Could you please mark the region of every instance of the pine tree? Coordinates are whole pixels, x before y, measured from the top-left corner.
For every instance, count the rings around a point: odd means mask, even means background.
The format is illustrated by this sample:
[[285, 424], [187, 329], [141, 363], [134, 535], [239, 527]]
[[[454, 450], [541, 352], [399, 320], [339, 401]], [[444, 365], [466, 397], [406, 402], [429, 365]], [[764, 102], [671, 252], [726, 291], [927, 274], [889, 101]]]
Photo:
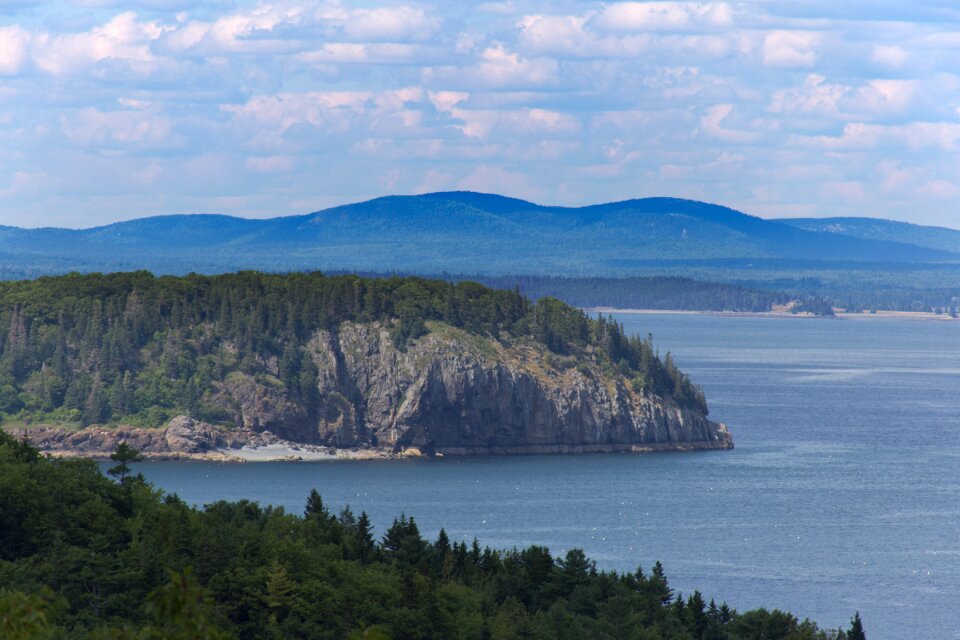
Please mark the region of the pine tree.
[[858, 610], [851, 621], [851, 626], [847, 634], [847, 640], [866, 640], [866, 637]]
[[323, 503], [322, 496], [314, 489], [312, 488], [307, 500], [304, 513], [304, 518], [315, 518], [325, 522], [331, 519], [332, 516]]
[[131, 447], [124, 441], [119, 444], [115, 452], [109, 458], [118, 464], [108, 470], [108, 474], [117, 478], [123, 484], [130, 471], [130, 463], [141, 461], [143, 458], [138, 450]]
[[355, 535], [357, 542], [357, 552], [361, 561], [367, 561], [373, 558], [375, 550], [375, 541], [373, 533], [373, 527], [367, 513], [363, 510], [356, 523], [355, 530]]
[[447, 534], [443, 528], [441, 528], [438, 537], [437, 541], [435, 545], [436, 550], [441, 554], [447, 553], [450, 549], [450, 543], [449, 538]]

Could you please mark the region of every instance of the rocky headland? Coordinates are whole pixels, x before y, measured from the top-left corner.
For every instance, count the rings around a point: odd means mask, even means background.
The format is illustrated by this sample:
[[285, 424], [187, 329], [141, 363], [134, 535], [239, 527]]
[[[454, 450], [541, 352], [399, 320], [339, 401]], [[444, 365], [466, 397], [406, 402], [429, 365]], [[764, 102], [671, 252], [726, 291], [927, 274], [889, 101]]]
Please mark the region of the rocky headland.
[[316, 330], [304, 348], [317, 370], [313, 409], [293, 400], [278, 379], [280, 366], [276, 359], [263, 361], [261, 376], [232, 371], [217, 383], [206, 401], [231, 418], [232, 427], [218, 426], [184, 416], [175, 417], [165, 427], [154, 429], [92, 426], [81, 430], [35, 427], [23, 432], [33, 445], [54, 455], [105, 457], [123, 440], [150, 458], [220, 460], [391, 457], [410, 455], [453, 455], [596, 452], [636, 452], [733, 448], [732, 436], [724, 425], [709, 420], [702, 410], [678, 404], [671, 397], [651, 394], [622, 374], [604, 367], [586, 354], [559, 356], [534, 340], [484, 337], [440, 322], [428, 322], [428, 332], [401, 349], [395, 344], [389, 325], [381, 322], [343, 322], [333, 329]]

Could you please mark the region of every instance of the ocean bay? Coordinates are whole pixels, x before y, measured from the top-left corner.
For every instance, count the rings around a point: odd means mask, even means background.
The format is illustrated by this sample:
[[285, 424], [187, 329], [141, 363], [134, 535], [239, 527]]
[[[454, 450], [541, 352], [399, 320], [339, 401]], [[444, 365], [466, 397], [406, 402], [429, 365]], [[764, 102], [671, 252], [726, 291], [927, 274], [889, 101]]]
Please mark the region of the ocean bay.
[[871, 638], [953, 637], [960, 624], [954, 605], [960, 595], [960, 516], [956, 398], [960, 385], [960, 323], [886, 319], [868, 320], [621, 314], [627, 332], [651, 333], [663, 353], [667, 350], [706, 392], [713, 418], [729, 424], [738, 448], [732, 451], [677, 454], [486, 457], [427, 460], [226, 465], [201, 463], [143, 463], [138, 466], [149, 480], [195, 504], [246, 498], [300, 512], [310, 488], [317, 488], [335, 511], [348, 502], [355, 513], [366, 509], [381, 532], [401, 510], [415, 517], [423, 532], [432, 538], [443, 525], [453, 539], [473, 539], [494, 548], [545, 544], [556, 554], [580, 546], [603, 568], [630, 570], [661, 560], [675, 590], [701, 589], [707, 599], [717, 594], [741, 611], [756, 606], [787, 609], [827, 626], [846, 625], [854, 610], [862, 611]]

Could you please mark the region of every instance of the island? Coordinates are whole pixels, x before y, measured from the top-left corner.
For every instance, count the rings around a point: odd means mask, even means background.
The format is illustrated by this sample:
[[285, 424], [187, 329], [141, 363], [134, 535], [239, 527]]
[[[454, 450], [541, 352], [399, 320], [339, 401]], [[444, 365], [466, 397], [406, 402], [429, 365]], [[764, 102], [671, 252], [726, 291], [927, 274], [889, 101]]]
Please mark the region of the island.
[[729, 449], [734, 445], [727, 427], [710, 420], [704, 395], [667, 355], [661, 358], [649, 337], [629, 336], [613, 318], [594, 318], [549, 296], [532, 303], [518, 292], [421, 278], [364, 278], [352, 275], [236, 273], [214, 276], [157, 277], [144, 271], [130, 273], [70, 275], [0, 283], [0, 372], [0, 410], [5, 430], [57, 455], [104, 457], [125, 441], [152, 458], [244, 459], [243, 452], [274, 449], [280, 457], [373, 457], [419, 455], [543, 453]]

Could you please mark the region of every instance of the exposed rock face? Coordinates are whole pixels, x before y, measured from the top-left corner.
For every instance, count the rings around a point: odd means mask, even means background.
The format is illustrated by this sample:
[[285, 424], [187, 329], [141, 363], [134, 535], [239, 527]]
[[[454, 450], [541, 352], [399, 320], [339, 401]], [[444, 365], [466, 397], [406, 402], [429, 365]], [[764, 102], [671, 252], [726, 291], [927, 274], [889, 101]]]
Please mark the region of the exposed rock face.
[[89, 427], [76, 432], [55, 428], [40, 428], [22, 432], [12, 431], [13, 435], [26, 437], [32, 445], [43, 451], [86, 457], [104, 458], [110, 455], [120, 443], [125, 442], [148, 457], [158, 459], [206, 459], [219, 460], [226, 459], [222, 452], [226, 449], [235, 449], [245, 446], [264, 446], [273, 443], [278, 439], [268, 432], [258, 433], [248, 430], [228, 430], [182, 416], [172, 419], [164, 429], [151, 429], [128, 427], [107, 428], [103, 427]]
[[[319, 371], [320, 410], [314, 420], [280, 419], [276, 413], [243, 416], [243, 425], [269, 424], [276, 434], [291, 440], [345, 448], [376, 448], [399, 451], [412, 447], [428, 453], [499, 453], [722, 448], [732, 448], [732, 439], [726, 428], [694, 412], [632, 390], [624, 378], [604, 376], [596, 365], [555, 357], [533, 344], [508, 345], [440, 325], [401, 352], [394, 346], [387, 328], [377, 323], [365, 324], [343, 323], [336, 332], [319, 332], [308, 346]], [[288, 412], [281, 404], [276, 411]]]
[[182, 417], [173, 419], [165, 429], [89, 428], [76, 432], [48, 429], [31, 430], [28, 438], [38, 448], [77, 455], [106, 456], [123, 440], [151, 457], [219, 459], [222, 450], [296, 443], [339, 451], [346, 457], [408, 454], [412, 452], [458, 454], [540, 453], [709, 449], [733, 448], [732, 438], [724, 425], [710, 421], [700, 413], [632, 389], [624, 377], [607, 375], [587, 359], [556, 357], [534, 343], [508, 344], [438, 324], [404, 351], [395, 348], [388, 328], [378, 323], [344, 323], [336, 330], [315, 333], [307, 348], [318, 370], [317, 383], [318, 400], [310, 410], [291, 400], [282, 384], [270, 374], [255, 377], [235, 372], [228, 375], [211, 401], [233, 416], [238, 428], [230, 430]]

